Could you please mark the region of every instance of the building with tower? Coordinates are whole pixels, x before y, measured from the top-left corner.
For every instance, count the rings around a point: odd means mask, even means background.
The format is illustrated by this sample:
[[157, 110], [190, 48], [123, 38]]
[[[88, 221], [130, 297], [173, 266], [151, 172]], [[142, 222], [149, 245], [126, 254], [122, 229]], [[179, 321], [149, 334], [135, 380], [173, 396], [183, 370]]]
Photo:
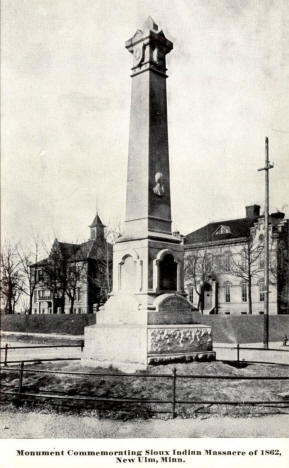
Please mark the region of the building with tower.
[[30, 266], [31, 276], [35, 280], [32, 314], [53, 314], [66, 313], [83, 314], [95, 312], [106, 299], [111, 288], [112, 245], [105, 240], [105, 227], [97, 213], [90, 227], [90, 239], [82, 244], [64, 243], [55, 239], [48, 257]]

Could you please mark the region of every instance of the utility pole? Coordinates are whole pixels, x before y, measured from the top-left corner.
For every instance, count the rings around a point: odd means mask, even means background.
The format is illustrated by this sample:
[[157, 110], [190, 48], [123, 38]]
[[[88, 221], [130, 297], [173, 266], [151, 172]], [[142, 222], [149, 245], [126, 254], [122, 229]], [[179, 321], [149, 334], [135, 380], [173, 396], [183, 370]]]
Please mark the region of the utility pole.
[[269, 349], [269, 170], [273, 168], [273, 164], [270, 164], [269, 157], [269, 141], [267, 136], [265, 139], [265, 167], [257, 170], [260, 171], [265, 171], [265, 214], [264, 221], [265, 227], [264, 264], [264, 324], [264, 338], [263, 336], [264, 349]]

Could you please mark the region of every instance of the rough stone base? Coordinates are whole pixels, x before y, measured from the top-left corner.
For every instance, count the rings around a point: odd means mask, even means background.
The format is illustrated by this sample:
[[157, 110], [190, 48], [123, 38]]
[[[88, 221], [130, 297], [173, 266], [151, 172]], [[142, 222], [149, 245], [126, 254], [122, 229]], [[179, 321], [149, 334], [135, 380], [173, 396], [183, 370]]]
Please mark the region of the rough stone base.
[[206, 351], [204, 352], [194, 352], [186, 354], [184, 353], [177, 354], [159, 355], [148, 355], [148, 364], [150, 365], [167, 364], [175, 362], [176, 363], [180, 362], [181, 363], [186, 363], [195, 361], [200, 362], [208, 362], [216, 360], [216, 353], [213, 351]]

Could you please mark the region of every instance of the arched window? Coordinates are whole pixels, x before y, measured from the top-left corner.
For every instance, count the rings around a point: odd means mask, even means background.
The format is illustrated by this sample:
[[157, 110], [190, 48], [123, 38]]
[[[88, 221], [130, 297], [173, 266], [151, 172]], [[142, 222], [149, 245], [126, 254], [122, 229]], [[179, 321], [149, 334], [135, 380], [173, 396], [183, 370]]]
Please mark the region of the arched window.
[[177, 289], [177, 264], [174, 260], [174, 256], [170, 254], [166, 254], [161, 260], [159, 264], [159, 286], [161, 290], [165, 290], [176, 291]]
[[205, 283], [203, 288], [204, 302], [204, 309], [210, 309], [212, 306], [212, 287], [209, 283]]
[[123, 260], [120, 265], [121, 266], [120, 273], [120, 286], [121, 290], [130, 291], [131, 291], [135, 290], [136, 286], [136, 263], [134, 259], [131, 255], [127, 255]]

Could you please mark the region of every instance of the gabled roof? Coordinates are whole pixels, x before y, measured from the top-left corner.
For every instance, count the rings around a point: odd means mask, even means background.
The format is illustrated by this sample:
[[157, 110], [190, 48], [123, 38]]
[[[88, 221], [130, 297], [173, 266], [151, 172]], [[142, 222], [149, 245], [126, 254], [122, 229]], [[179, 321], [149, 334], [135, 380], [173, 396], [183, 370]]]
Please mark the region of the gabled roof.
[[65, 258], [69, 257], [75, 254], [76, 253], [80, 246], [79, 244], [67, 243], [62, 242], [58, 242], [58, 245], [60, 250], [62, 254]]
[[[243, 237], [248, 237], [250, 233], [250, 229], [254, 224], [257, 221], [258, 217], [251, 218], [245, 218], [230, 220], [221, 221], [210, 223], [203, 227], [197, 230], [192, 232], [185, 236], [185, 244], [191, 244], [207, 242], [211, 242], [221, 240], [238, 238]], [[219, 233], [227, 230], [227, 233]]]
[[[113, 258], [112, 257], [112, 246], [109, 242], [107, 245], [108, 252], [106, 252], [106, 248], [105, 243], [100, 243], [95, 240], [90, 240], [81, 244], [77, 244], [67, 243], [60, 242], [56, 239], [53, 244], [53, 248], [59, 248], [63, 257], [68, 262], [82, 261], [90, 259], [96, 260], [106, 258], [107, 254], [109, 259]], [[38, 267], [45, 266], [49, 260], [49, 257], [29, 266], [34, 267]]]

